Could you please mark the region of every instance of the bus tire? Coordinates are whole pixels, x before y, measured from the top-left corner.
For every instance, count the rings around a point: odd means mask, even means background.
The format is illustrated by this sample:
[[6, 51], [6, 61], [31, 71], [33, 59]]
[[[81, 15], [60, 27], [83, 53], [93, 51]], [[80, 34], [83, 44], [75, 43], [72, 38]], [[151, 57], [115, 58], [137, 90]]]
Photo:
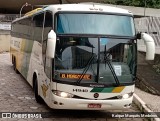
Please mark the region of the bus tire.
[[12, 54], [12, 66], [13, 64], [13, 59], [14, 59]]
[[16, 67], [16, 59], [14, 57], [13, 62], [13, 67], [16, 73], [19, 74], [19, 72]]
[[34, 83], [33, 87], [34, 89], [35, 99], [37, 103], [42, 104], [44, 101], [40, 95], [38, 93], [38, 83], [37, 76], [34, 80], [33, 85]]

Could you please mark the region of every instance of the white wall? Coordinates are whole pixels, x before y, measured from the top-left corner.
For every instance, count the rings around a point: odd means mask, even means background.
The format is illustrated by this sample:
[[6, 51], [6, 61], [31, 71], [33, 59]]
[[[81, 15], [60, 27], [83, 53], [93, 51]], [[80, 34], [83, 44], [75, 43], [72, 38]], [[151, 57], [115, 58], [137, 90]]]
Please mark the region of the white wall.
[[10, 31], [0, 31], [0, 53], [3, 52], [10, 51], [10, 37], [11, 39]]

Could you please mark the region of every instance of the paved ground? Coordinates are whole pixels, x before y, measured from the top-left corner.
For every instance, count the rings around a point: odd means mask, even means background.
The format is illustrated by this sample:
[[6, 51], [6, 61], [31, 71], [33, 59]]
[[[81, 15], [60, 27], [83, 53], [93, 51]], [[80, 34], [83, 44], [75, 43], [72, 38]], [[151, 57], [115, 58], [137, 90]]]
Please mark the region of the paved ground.
[[155, 92], [153, 93], [155, 93], [160, 96], [160, 74], [158, 74], [153, 70], [152, 65], [146, 65], [148, 64], [144, 65], [138, 65], [138, 70], [137, 74], [138, 72], [137, 76], [141, 79], [143, 79], [141, 80]]
[[[0, 118], [0, 121], [119, 121], [123, 120], [130, 121], [128, 120], [135, 121], [142, 121], [145, 119], [141, 118], [124, 118], [120, 119], [108, 118], [106, 117], [111, 114], [112, 111], [88, 111], [68, 110], [55, 110], [51, 109], [44, 104], [43, 105], [37, 104], [35, 100], [33, 91], [29, 85], [20, 74], [16, 74], [13, 69], [12, 65], [9, 58], [9, 53], [4, 53], [6, 54], [0, 54], [0, 112], [49, 112], [52, 114], [53, 118], [35, 119], [4, 119]], [[120, 110], [116, 110], [112, 112], [139, 112], [139, 111], [135, 105], [133, 105], [132, 108], [124, 111]]]
[[146, 103], [147, 107], [153, 111], [154, 112], [160, 112], [160, 96], [154, 95], [141, 90], [137, 88], [135, 88], [135, 93]]
[[150, 61], [146, 61], [145, 58], [145, 57], [143, 53], [139, 53], [138, 58], [138, 64], [137, 73], [138, 79], [139, 77], [141, 81], [147, 86], [151, 89], [152, 89], [154, 93], [160, 96], [160, 74], [156, 73], [154, 69], [153, 68], [153, 63], [152, 65]]
[[[160, 74], [156, 73], [152, 66], [152, 63], [150, 62], [145, 60], [145, 57], [143, 53], [139, 53], [138, 58], [138, 64], [137, 75], [141, 82], [140, 84], [136, 84], [142, 89], [143, 90], [138, 89], [138, 88], [135, 89], [135, 93], [143, 100], [152, 111], [156, 112], [160, 112]], [[146, 91], [141, 91], [144, 90]]]

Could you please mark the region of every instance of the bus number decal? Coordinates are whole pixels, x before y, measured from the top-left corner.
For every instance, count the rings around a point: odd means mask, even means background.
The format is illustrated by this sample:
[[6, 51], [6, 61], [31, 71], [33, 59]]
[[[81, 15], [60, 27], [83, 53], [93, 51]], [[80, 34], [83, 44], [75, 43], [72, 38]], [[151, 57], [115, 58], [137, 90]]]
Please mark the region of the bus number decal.
[[73, 89], [73, 92], [88, 92], [88, 89]]

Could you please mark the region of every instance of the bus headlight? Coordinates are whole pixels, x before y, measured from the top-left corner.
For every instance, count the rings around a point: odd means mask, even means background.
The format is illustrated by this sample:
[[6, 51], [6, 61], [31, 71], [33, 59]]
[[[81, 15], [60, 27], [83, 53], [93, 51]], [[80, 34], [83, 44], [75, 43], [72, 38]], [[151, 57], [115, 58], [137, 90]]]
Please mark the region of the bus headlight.
[[123, 96], [122, 94], [122, 99], [126, 99], [130, 97], [129, 94], [124, 94]]
[[69, 93], [64, 92], [56, 90], [52, 90], [53, 94], [54, 94], [61, 97], [66, 98], [71, 98], [75, 95], [73, 95]]
[[133, 92], [129, 93], [117, 96], [117, 98], [122, 99], [126, 99], [131, 97], [132, 95], [133, 97]]

